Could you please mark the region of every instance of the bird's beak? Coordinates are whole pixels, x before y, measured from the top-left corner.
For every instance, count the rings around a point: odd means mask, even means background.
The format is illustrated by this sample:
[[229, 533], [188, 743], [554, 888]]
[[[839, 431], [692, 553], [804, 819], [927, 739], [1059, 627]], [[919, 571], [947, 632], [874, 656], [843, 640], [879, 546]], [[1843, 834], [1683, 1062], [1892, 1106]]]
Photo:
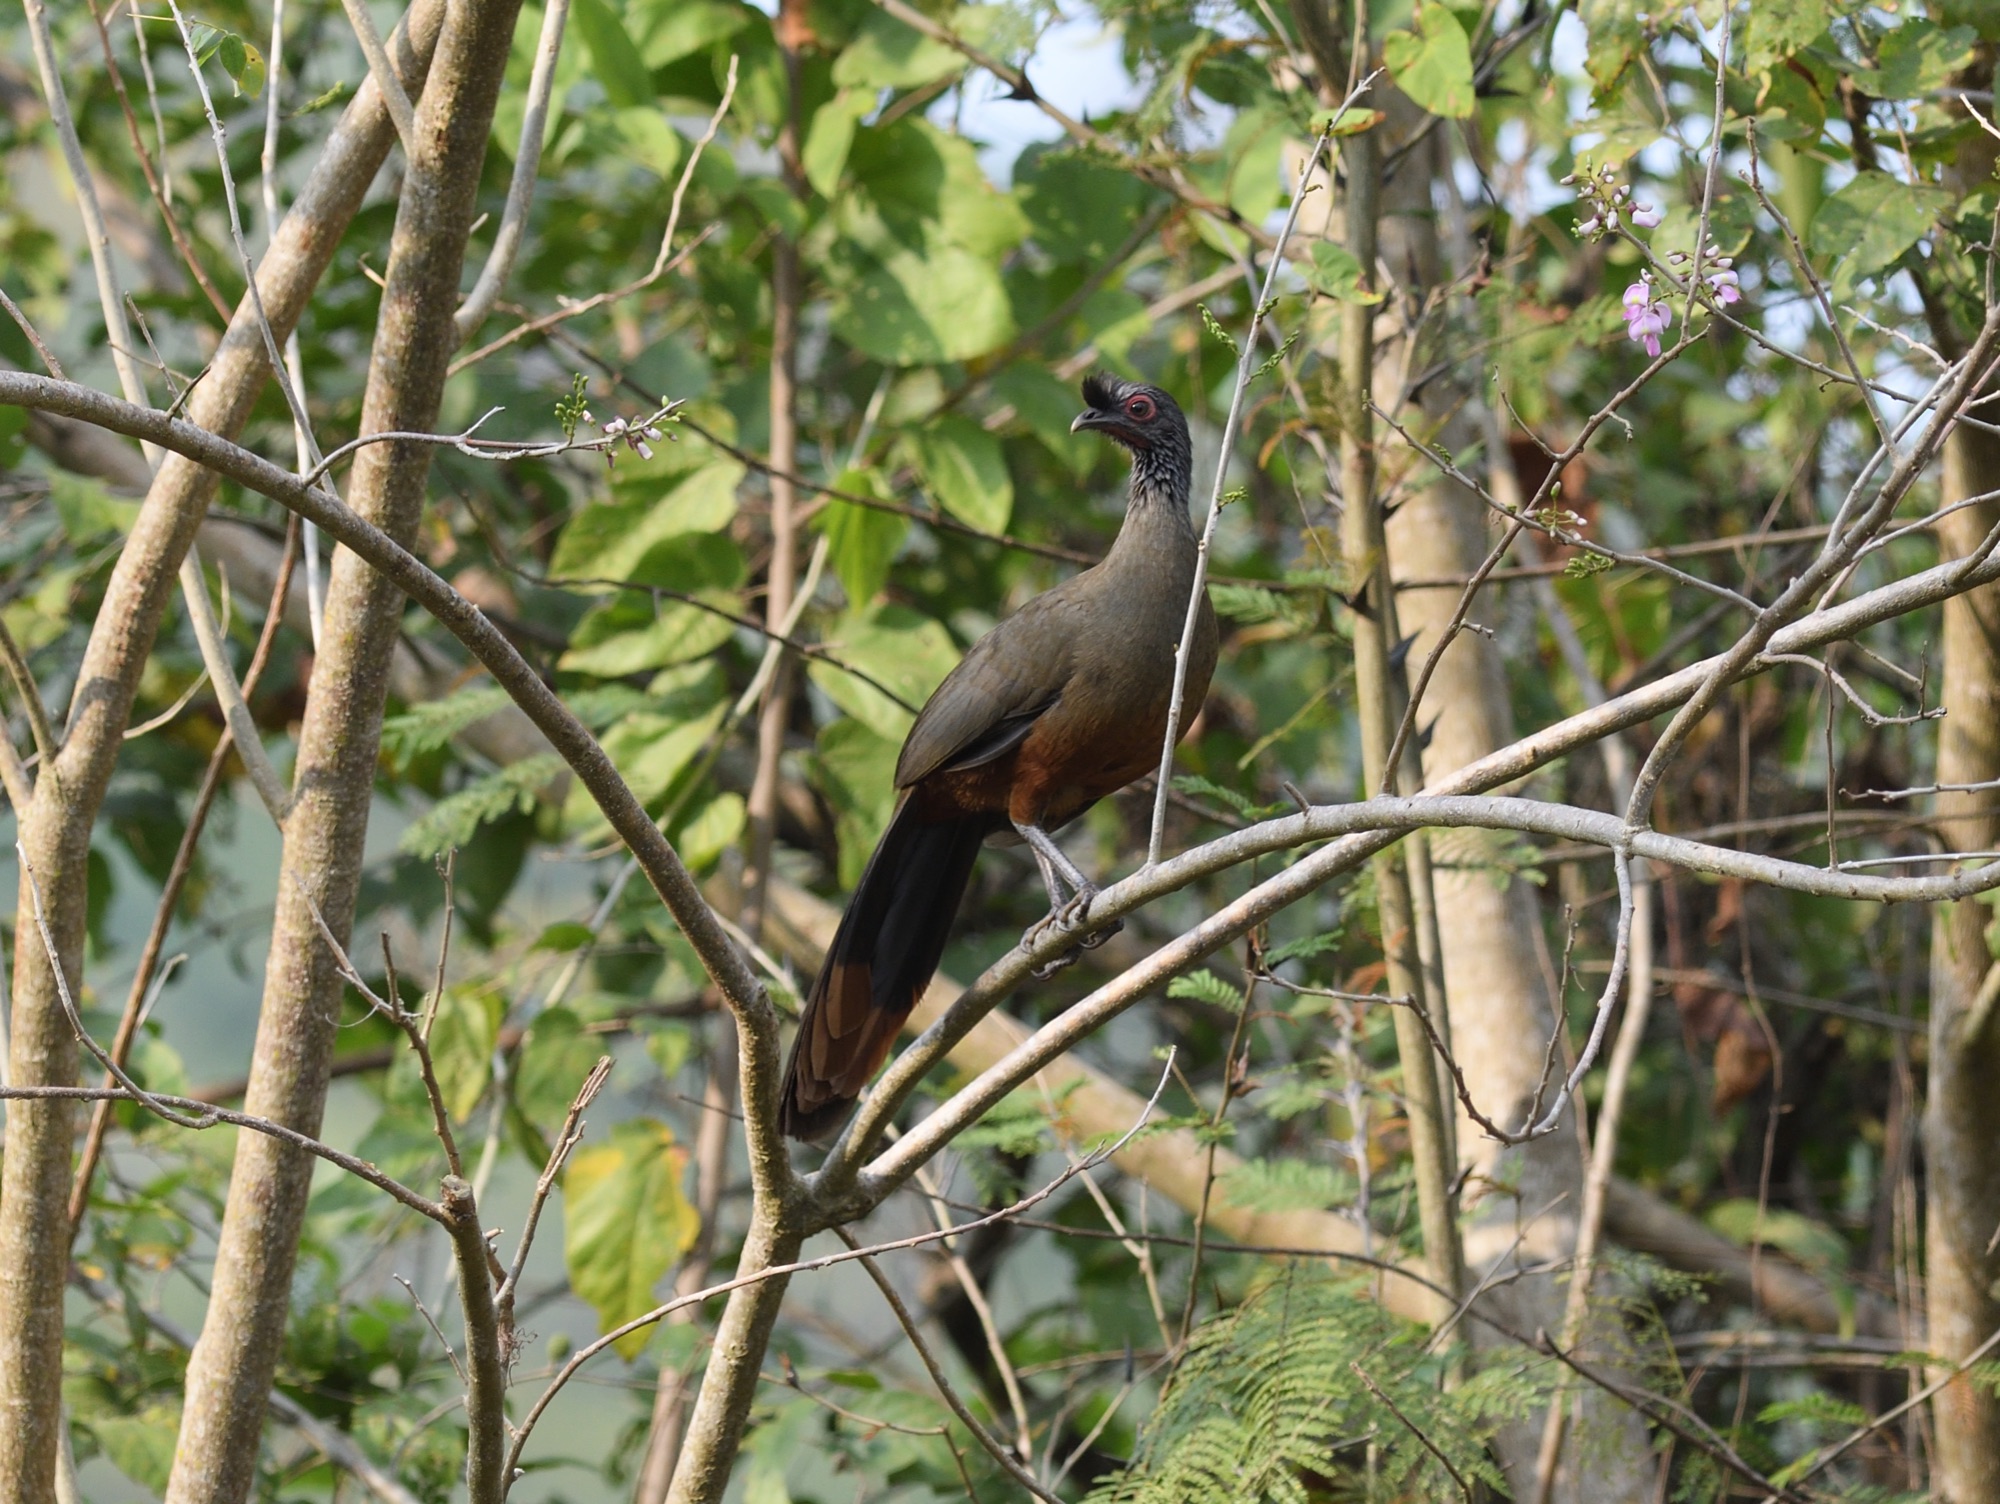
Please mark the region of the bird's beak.
[[1078, 414], [1073, 421], [1070, 430], [1072, 434], [1087, 431], [1114, 431], [1123, 426], [1119, 414], [1091, 408]]

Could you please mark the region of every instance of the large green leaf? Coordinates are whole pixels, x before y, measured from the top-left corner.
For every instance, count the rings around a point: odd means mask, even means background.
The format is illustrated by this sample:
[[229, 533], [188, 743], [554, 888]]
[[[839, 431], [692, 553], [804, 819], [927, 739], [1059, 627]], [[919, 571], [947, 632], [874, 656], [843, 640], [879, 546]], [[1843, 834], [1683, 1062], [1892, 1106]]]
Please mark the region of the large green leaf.
[[639, 0], [627, 10], [638, 36], [642, 63], [649, 69], [663, 68], [738, 32], [748, 24], [754, 13], [746, 6], [719, 0]]
[[733, 460], [720, 460], [697, 469], [660, 497], [597, 504], [584, 508], [571, 519], [557, 545], [549, 570], [558, 577], [628, 579], [633, 569], [659, 541], [685, 533], [717, 531], [735, 515], [735, 491], [745, 472], [741, 464]]
[[822, 659], [812, 660], [807, 671], [813, 682], [844, 710], [880, 735], [900, 744], [915, 716], [875, 686], [884, 685], [909, 706], [921, 706], [960, 656], [940, 623], [904, 606], [889, 605], [865, 611], [851, 611], [826, 633], [826, 644], [841, 661], [865, 672], [874, 684]]
[[[559, 658], [557, 666], [565, 671], [614, 678], [691, 661], [712, 652], [727, 641], [735, 628], [729, 619], [690, 603], [664, 600], [655, 613], [651, 602], [642, 597], [617, 603], [610, 609], [587, 617], [573, 640], [578, 644]], [[738, 604], [734, 597], [716, 596], [716, 604], [731, 608]], [[638, 622], [618, 630], [634, 610], [644, 613]]]
[[513, 1104], [543, 1136], [551, 1136], [559, 1129], [569, 1107], [597, 1059], [605, 1053], [605, 1039], [585, 1032], [582, 1019], [567, 1007], [553, 1007], [539, 1014], [524, 1036], [516, 1060], [510, 1092]]
[[[564, 1178], [564, 1253], [571, 1286], [597, 1312], [602, 1330], [611, 1330], [653, 1308], [656, 1285], [696, 1238], [700, 1217], [683, 1193], [681, 1183], [686, 1157], [667, 1125], [648, 1118], [617, 1124], [608, 1143], [582, 1146], [573, 1155]], [[644, 1349], [651, 1332], [643, 1328], [617, 1341], [616, 1350], [629, 1361]]]
[[[604, 748], [641, 801], [650, 804], [667, 792], [677, 777], [688, 768], [721, 721], [727, 705], [719, 701], [704, 714], [686, 718], [643, 711], [623, 718], [602, 737]], [[581, 787], [572, 791], [572, 803], [583, 808], [595, 808], [587, 798], [576, 799]]]
[[1872, 79], [1857, 79], [1867, 92], [1886, 99], [1905, 99], [1930, 93], [1944, 86], [1953, 74], [1970, 63], [1977, 36], [1970, 26], [1943, 28], [1920, 18], [1911, 18], [1884, 35], [1878, 50], [1878, 66]]
[[1000, 274], [990, 262], [956, 246], [942, 246], [929, 255], [901, 248], [882, 259], [857, 255], [835, 308], [835, 328], [842, 338], [864, 354], [889, 365], [910, 366], [969, 360], [1001, 346], [1016, 330]]
[[853, 141], [848, 165], [860, 192], [841, 201], [841, 226], [846, 237], [881, 258], [897, 245], [921, 251], [943, 243], [959, 246], [988, 261], [996, 261], [1024, 239], [1029, 225], [1014, 196], [996, 189], [970, 143], [920, 118], [906, 117], [889, 127], [860, 130]]
[[1646, 45], [1648, 25], [1641, 17], [1649, 12], [1650, 0], [1579, 0], [1578, 15], [1589, 33], [1585, 66], [1594, 84], [1597, 102], [1605, 103], [1639, 51]]
[[618, 15], [605, 0], [572, 0], [571, 19], [590, 54], [593, 72], [613, 106], [620, 109], [650, 104], [655, 96], [645, 63]]
[[1745, 35], [1746, 69], [1753, 72], [1759, 71], [1807, 46], [1826, 30], [1830, 16], [1826, 0], [1758, 0], [1749, 8]]
[[[817, 523], [828, 539], [829, 558], [851, 607], [864, 608], [871, 604], [886, 582], [891, 564], [907, 533], [908, 521], [898, 514], [832, 498], [820, 515]], [[836, 491], [886, 499], [886, 488], [874, 470], [852, 469], [843, 472], [833, 484]]]
[[1810, 227], [1807, 240], [1814, 253], [1842, 259], [1850, 276], [1864, 276], [1887, 267], [1918, 241], [1954, 199], [1947, 190], [1905, 183], [1882, 173], [1864, 173], [1823, 202]]
[[1415, 30], [1394, 32], [1384, 41], [1383, 58], [1398, 87], [1422, 108], [1438, 116], [1461, 119], [1471, 115], [1476, 102], [1470, 44], [1462, 23], [1448, 7], [1440, 3], [1419, 4], [1415, 16]]
[[470, 989], [448, 988], [438, 1004], [429, 1042], [440, 1090], [452, 1119], [462, 1121], [471, 1115], [490, 1080], [492, 1058], [505, 1008], [501, 994], [489, 988]]
[[852, 717], [833, 721], [820, 732], [816, 750], [817, 781], [835, 815], [839, 854], [839, 877], [842, 887], [850, 889], [859, 881], [865, 862], [888, 822], [895, 804], [894, 771], [901, 742], [880, 734]]
[[1129, 171], [1055, 147], [1028, 149], [1015, 168], [1015, 184], [1036, 245], [1057, 261], [1076, 261], [1096, 269], [1129, 236], [1149, 194], [1144, 184]]
[[1312, 243], [1309, 259], [1301, 268], [1308, 283], [1316, 290], [1339, 301], [1364, 304], [1379, 303], [1383, 297], [1380, 293], [1366, 292], [1360, 286], [1362, 270], [1354, 255], [1341, 246], [1322, 240]]
[[824, 197], [832, 197], [839, 183], [860, 120], [873, 109], [875, 101], [872, 93], [858, 88], [844, 88], [814, 112], [801, 153], [801, 161], [808, 183]]
[[884, 88], [915, 88], [963, 69], [967, 62], [955, 49], [925, 36], [879, 9], [870, 9], [851, 43], [843, 50], [833, 65], [833, 82], [839, 86], [858, 86], [872, 91]]
[[157, 1402], [132, 1415], [102, 1417], [91, 1420], [88, 1427], [105, 1454], [119, 1471], [151, 1493], [164, 1495], [173, 1461], [181, 1415], [179, 1403]]
[[936, 420], [909, 435], [910, 450], [926, 483], [944, 509], [968, 524], [988, 532], [1004, 532], [1011, 515], [1014, 488], [998, 440], [976, 423], [954, 414]]

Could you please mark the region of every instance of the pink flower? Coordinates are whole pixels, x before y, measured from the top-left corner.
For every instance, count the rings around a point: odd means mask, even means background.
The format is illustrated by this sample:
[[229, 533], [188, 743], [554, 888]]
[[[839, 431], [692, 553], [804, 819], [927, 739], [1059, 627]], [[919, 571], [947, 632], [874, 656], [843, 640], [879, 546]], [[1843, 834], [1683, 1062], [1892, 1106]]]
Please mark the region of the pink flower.
[[1635, 204], [1630, 216], [1633, 225], [1640, 228], [1650, 229], [1658, 227], [1662, 223], [1663, 213], [1651, 204]]
[[1628, 338], [1643, 344], [1650, 358], [1661, 354], [1660, 336], [1672, 324], [1672, 310], [1665, 301], [1655, 299], [1649, 277], [1643, 275], [1640, 281], [1627, 287], [1623, 296], [1623, 316], [1627, 324]]
[[1727, 307], [1741, 300], [1741, 295], [1738, 276], [1725, 262], [1722, 269], [1707, 276], [1706, 280], [1717, 304], [1723, 307]]

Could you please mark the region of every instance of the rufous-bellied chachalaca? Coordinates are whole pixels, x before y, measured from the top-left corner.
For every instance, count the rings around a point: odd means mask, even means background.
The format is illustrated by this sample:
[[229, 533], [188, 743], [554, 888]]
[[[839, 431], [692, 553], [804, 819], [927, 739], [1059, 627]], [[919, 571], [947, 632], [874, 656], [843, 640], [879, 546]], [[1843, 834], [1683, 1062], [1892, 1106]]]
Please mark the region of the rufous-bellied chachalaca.
[[[1097, 890], [1050, 834], [1160, 763], [1179, 642], [1195, 577], [1198, 547], [1188, 513], [1192, 462], [1189, 428], [1176, 402], [1159, 388], [1093, 375], [1082, 384], [1087, 407], [1071, 428], [1106, 433], [1132, 452], [1133, 464], [1127, 515], [1105, 559], [1033, 600], [977, 641], [925, 704], [903, 746], [894, 776], [899, 805], [862, 875], [805, 1004], [781, 1093], [781, 1126], [792, 1137], [819, 1139], [838, 1126], [875, 1072], [936, 970], [980, 846], [994, 836], [1027, 841], [1048, 891], [1052, 914], [1024, 938], [1025, 945], [1050, 921], [1073, 929], [1085, 945], [1102, 942], [1109, 930], [1089, 934], [1088, 907]], [[1203, 701], [1217, 656], [1217, 622], [1204, 597], [1189, 652], [1182, 731]]]

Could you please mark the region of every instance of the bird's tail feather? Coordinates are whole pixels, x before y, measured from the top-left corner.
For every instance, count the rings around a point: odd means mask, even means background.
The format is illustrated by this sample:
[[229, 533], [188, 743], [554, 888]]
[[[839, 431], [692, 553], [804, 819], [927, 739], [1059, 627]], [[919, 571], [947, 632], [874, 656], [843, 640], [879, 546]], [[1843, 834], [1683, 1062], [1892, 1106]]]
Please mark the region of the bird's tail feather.
[[820, 972], [808, 996], [788, 1063], [781, 1098], [781, 1127], [792, 1137], [817, 1140], [837, 1127], [887, 1055], [899, 1029], [934, 975], [990, 819], [922, 821], [906, 801], [894, 815], [852, 895]]

